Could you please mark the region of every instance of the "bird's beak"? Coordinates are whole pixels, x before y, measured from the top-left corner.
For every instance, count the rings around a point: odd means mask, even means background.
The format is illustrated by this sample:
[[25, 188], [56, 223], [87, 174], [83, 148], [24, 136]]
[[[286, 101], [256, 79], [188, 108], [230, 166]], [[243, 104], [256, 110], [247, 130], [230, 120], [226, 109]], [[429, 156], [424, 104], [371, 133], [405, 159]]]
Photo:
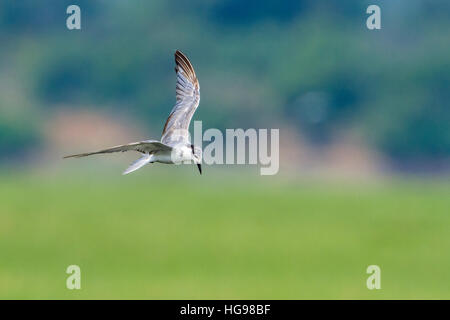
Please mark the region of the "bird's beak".
[[198, 169], [200, 173], [201, 175], [202, 173], [202, 171], [201, 164], [197, 164]]

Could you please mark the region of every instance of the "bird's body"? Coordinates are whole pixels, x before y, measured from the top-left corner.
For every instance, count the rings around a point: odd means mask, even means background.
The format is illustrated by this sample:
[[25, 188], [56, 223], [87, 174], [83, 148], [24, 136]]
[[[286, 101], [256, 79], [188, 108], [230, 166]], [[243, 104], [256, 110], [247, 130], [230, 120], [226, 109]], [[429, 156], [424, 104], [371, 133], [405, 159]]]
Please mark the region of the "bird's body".
[[152, 158], [151, 162], [157, 162], [167, 164], [181, 164], [187, 162], [193, 161], [192, 148], [188, 145], [179, 144], [173, 147], [171, 151], [161, 150], [151, 154]]
[[199, 104], [200, 98], [200, 87], [194, 70], [191, 63], [185, 55], [177, 50], [175, 54], [175, 59], [176, 65], [175, 70], [177, 74], [176, 97], [177, 102], [166, 121], [162, 135], [161, 141], [153, 140], [147, 140], [109, 148], [98, 151], [67, 156], [64, 158], [79, 157], [83, 157], [96, 154], [131, 151], [136, 151], [142, 154], [142, 157], [131, 164], [123, 174], [127, 174], [136, 170], [149, 163], [157, 162], [168, 164], [177, 164], [194, 162], [198, 167], [201, 175], [202, 152], [200, 148], [195, 147], [191, 144], [188, 131], [190, 122], [195, 111]]

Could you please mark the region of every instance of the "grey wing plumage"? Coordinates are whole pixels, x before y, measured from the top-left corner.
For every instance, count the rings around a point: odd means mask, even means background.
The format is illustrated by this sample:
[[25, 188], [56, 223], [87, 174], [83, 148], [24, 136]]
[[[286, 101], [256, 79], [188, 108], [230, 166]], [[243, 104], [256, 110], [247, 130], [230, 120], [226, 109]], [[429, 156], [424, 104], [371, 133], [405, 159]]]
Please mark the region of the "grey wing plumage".
[[173, 145], [181, 142], [188, 143], [189, 141], [189, 125], [193, 115], [199, 104], [200, 98], [200, 86], [193, 67], [188, 58], [181, 52], [177, 50], [175, 54], [175, 59], [176, 65], [175, 70], [177, 74], [176, 95], [176, 104], [172, 110], [165, 124], [161, 140], [164, 144]]
[[171, 147], [158, 141], [154, 140], [145, 140], [147, 141], [135, 142], [131, 143], [117, 146], [97, 151], [66, 156], [63, 158], [70, 158], [75, 157], [75, 158], [88, 156], [98, 154], [131, 151], [136, 151], [142, 153], [152, 153], [158, 151], [171, 151], [172, 149]]

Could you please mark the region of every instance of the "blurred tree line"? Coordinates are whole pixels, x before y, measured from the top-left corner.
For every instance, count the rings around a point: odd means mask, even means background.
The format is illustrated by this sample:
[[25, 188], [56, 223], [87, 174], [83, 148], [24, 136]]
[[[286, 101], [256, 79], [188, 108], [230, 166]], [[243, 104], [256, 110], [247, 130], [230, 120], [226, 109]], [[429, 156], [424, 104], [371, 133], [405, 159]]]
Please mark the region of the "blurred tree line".
[[[450, 77], [449, 2], [445, 0], [375, 1], [252, 0], [248, 1], [231, 0], [219, 1], [197, 0], [188, 1], [100, 0], [91, 1], [5, 0], [0, 2], [1, 73], [0, 78], [0, 156], [20, 154], [38, 145], [42, 128], [38, 124], [50, 113], [62, 105], [72, 107], [92, 105], [110, 112], [127, 112], [158, 133], [174, 102], [173, 51], [179, 48], [190, 56], [197, 70], [202, 88], [202, 101], [197, 116], [209, 127], [272, 127], [274, 121], [296, 127], [315, 144], [327, 144], [340, 129], [351, 128], [361, 133], [369, 143], [397, 161], [449, 159], [450, 153], [450, 131], [449, 84]], [[71, 4], [79, 4], [82, 14], [82, 29], [77, 31], [66, 30], [66, 7]], [[382, 30], [370, 31], [366, 28], [366, 9], [369, 4], [379, 4], [382, 14]]]

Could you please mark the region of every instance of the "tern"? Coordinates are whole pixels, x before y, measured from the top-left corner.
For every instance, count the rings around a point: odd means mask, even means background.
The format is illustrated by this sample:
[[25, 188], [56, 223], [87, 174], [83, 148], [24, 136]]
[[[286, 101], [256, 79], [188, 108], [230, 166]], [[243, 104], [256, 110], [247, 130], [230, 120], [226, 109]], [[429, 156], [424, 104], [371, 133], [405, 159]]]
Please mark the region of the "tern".
[[132, 163], [122, 174], [127, 174], [137, 170], [147, 164], [156, 162], [170, 164], [192, 163], [196, 164], [201, 175], [202, 172], [201, 164], [202, 160], [202, 152], [200, 148], [195, 146], [191, 143], [188, 129], [192, 118], [200, 102], [200, 86], [193, 67], [190, 61], [180, 50], [175, 51], [175, 71], [177, 76], [176, 91], [176, 103], [166, 121], [162, 134], [161, 140], [148, 140], [121, 145], [97, 151], [66, 156], [63, 158], [78, 158], [98, 154], [131, 151], [135, 151], [142, 154], [141, 158]]

